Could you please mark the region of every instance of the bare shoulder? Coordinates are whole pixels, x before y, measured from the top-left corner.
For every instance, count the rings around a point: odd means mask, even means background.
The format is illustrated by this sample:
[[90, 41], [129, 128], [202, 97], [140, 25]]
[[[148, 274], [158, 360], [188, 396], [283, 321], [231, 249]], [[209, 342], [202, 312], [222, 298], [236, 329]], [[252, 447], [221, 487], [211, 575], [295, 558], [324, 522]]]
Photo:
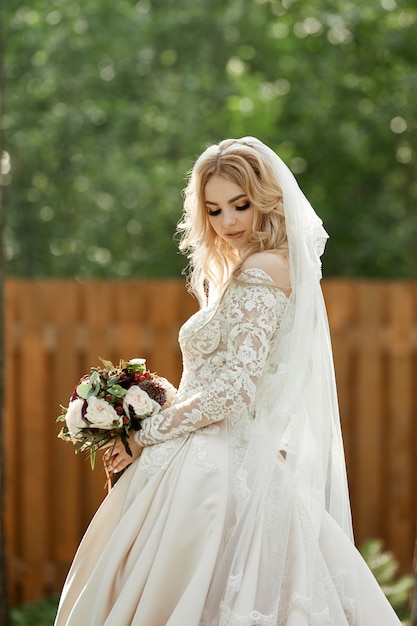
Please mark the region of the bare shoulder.
[[274, 283], [286, 293], [291, 291], [290, 272], [289, 262], [287, 256], [279, 251], [272, 250], [270, 251], [263, 251], [252, 255], [246, 259], [242, 267], [242, 270], [251, 269], [259, 269], [266, 273], [274, 282]]

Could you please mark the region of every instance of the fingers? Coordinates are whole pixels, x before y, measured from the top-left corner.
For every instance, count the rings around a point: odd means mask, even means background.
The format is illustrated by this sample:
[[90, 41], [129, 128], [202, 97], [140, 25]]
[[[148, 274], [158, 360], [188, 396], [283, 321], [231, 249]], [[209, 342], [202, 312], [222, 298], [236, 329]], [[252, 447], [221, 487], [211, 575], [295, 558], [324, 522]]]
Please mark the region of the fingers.
[[122, 441], [116, 441], [113, 446], [106, 449], [103, 455], [103, 461], [105, 464], [108, 471], [113, 473], [117, 473], [122, 471], [141, 455], [142, 449], [137, 444], [132, 448], [133, 456], [129, 456]]
[[111, 472], [116, 473], [124, 469], [127, 465], [126, 461], [120, 453], [107, 454], [107, 452], [103, 455], [103, 459], [106, 465], [107, 469]]
[[123, 470], [135, 460], [135, 459], [124, 451], [122, 452], [117, 452], [109, 455], [107, 451], [103, 456], [103, 460], [109, 472], [117, 473]]
[[125, 448], [123, 444], [119, 441], [113, 441], [111, 447], [107, 447], [103, 455], [103, 460], [107, 461], [107, 462], [113, 457], [124, 452], [125, 452]]
[[114, 458], [108, 466], [109, 471], [113, 473], [117, 473], [123, 470], [126, 465], [118, 459]]
[[109, 444], [105, 446], [102, 446], [102, 449], [106, 449], [104, 455], [108, 455], [106, 456], [109, 457], [113, 455], [121, 452], [125, 450], [125, 446], [119, 439], [115, 439], [117, 440], [114, 440]]
[[115, 441], [113, 438], [106, 443], [101, 443], [100, 446], [101, 449], [108, 449], [115, 446]]

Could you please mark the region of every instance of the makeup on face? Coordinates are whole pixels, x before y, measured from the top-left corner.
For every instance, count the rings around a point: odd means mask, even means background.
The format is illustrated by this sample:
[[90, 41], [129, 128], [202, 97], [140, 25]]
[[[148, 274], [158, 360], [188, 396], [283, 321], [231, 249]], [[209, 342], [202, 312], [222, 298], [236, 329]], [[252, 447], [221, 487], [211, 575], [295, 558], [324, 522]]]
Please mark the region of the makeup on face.
[[210, 178], [205, 188], [205, 205], [207, 210], [209, 221], [213, 229], [219, 237], [235, 248], [243, 248], [248, 242], [252, 230], [254, 209], [247, 195], [240, 186], [226, 178], [218, 175], [215, 175]]

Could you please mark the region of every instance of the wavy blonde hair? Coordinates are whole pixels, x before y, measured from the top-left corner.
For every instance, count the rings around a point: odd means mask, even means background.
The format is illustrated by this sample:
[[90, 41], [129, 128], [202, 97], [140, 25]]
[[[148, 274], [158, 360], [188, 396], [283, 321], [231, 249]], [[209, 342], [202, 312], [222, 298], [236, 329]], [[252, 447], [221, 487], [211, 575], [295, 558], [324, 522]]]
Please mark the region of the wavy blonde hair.
[[[188, 253], [190, 265], [189, 287], [199, 300], [201, 306], [207, 303], [207, 290], [212, 287], [220, 293], [230, 279], [237, 279], [244, 261], [252, 254], [267, 250], [288, 249], [282, 190], [277, 181], [269, 162], [253, 148], [239, 140], [227, 139], [206, 149], [197, 160], [188, 177], [188, 183], [184, 191], [184, 209], [182, 219], [178, 225], [178, 230], [181, 234], [179, 249]], [[205, 205], [205, 188], [210, 178], [215, 175], [219, 175], [233, 182], [242, 188], [254, 208], [254, 216], [252, 230], [248, 244], [239, 256], [237, 250], [218, 236], [210, 225], [207, 209]]]

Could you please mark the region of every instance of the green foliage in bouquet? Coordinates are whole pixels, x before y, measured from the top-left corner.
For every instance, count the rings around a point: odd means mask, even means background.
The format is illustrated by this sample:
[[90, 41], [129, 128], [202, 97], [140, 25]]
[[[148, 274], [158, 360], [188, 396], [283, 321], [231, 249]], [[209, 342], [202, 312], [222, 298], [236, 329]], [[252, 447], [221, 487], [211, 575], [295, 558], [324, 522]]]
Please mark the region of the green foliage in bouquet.
[[398, 563], [392, 553], [383, 549], [383, 542], [378, 539], [371, 539], [364, 542], [360, 548], [360, 551], [386, 596], [392, 606], [400, 619], [407, 619], [409, 615], [409, 596], [414, 584], [414, 579], [411, 575], [398, 576]]

